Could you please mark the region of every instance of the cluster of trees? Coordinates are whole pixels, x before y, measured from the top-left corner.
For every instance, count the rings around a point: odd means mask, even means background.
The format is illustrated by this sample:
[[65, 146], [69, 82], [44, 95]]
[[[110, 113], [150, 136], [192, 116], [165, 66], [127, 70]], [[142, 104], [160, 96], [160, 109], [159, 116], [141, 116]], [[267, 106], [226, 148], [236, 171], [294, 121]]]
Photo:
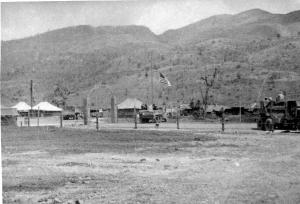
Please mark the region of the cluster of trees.
[[58, 83], [55, 87], [53, 93], [51, 93], [48, 97], [49, 101], [59, 107], [65, 107], [67, 105], [66, 102], [71, 92], [70, 91], [67, 87], [63, 85]]

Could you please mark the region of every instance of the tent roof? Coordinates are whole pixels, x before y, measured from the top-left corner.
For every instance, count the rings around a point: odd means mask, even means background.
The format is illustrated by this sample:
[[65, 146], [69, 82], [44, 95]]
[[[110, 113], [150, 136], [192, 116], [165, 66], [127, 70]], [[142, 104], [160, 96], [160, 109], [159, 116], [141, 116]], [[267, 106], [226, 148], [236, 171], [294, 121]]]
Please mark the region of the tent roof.
[[62, 111], [62, 109], [57, 107], [53, 105], [48, 102], [40, 102], [40, 103], [34, 106], [33, 109], [33, 110], [37, 110], [39, 109], [41, 111], [54, 111], [52, 112], [58, 111]]
[[125, 100], [117, 106], [119, 110], [120, 109], [132, 109], [136, 108], [137, 109], [141, 109], [142, 103], [143, 105], [142, 101], [139, 100], [135, 98], [128, 98]]
[[22, 101], [18, 103], [14, 106], [12, 106], [12, 108], [16, 108], [18, 112], [19, 111], [26, 111], [26, 112], [32, 108], [26, 103]]
[[16, 108], [12, 108], [3, 106], [1, 104], [1, 116], [15, 116], [19, 115]]

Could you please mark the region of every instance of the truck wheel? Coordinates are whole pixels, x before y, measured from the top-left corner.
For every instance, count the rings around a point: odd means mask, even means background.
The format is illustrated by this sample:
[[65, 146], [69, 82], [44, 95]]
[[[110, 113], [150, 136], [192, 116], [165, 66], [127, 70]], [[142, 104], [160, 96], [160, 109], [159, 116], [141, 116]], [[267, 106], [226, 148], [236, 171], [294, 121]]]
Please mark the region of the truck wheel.
[[268, 131], [273, 131], [273, 122], [271, 118], [268, 118], [265, 123], [265, 130]]

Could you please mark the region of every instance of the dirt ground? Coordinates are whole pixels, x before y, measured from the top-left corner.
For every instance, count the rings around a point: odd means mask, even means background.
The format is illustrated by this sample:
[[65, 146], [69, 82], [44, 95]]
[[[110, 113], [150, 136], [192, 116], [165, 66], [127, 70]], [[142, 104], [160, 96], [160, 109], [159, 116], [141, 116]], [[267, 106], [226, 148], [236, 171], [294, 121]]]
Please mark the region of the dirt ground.
[[94, 129], [56, 128], [43, 127], [37, 128], [12, 128], [2, 127], [2, 157], [3, 203], [143, 203], [273, 203], [300, 203], [300, 134], [279, 132], [271, 133], [254, 130], [242, 124], [234, 126], [238, 130], [228, 129], [223, 135], [219, 131], [219, 124], [209, 124], [210, 129], [192, 129], [168, 131], [160, 130], [132, 130], [103, 129], [97, 133]]

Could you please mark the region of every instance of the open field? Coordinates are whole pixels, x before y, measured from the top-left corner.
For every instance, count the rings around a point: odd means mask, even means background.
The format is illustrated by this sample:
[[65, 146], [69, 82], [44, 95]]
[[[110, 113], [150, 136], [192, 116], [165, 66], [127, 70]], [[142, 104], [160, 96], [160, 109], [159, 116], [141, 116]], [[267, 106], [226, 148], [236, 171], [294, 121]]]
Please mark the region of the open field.
[[[134, 130], [112, 130], [104, 129], [98, 132], [90, 129], [60, 128], [12, 128], [2, 127], [3, 202], [8, 203], [73, 203], [77, 200], [81, 203], [227, 203], [300, 203], [300, 133], [269, 133], [243, 128], [237, 131], [229, 130], [223, 134], [203, 129], [194, 129], [182, 131]], [[207, 124], [200, 127], [209, 126], [219, 130], [219, 124]]]

